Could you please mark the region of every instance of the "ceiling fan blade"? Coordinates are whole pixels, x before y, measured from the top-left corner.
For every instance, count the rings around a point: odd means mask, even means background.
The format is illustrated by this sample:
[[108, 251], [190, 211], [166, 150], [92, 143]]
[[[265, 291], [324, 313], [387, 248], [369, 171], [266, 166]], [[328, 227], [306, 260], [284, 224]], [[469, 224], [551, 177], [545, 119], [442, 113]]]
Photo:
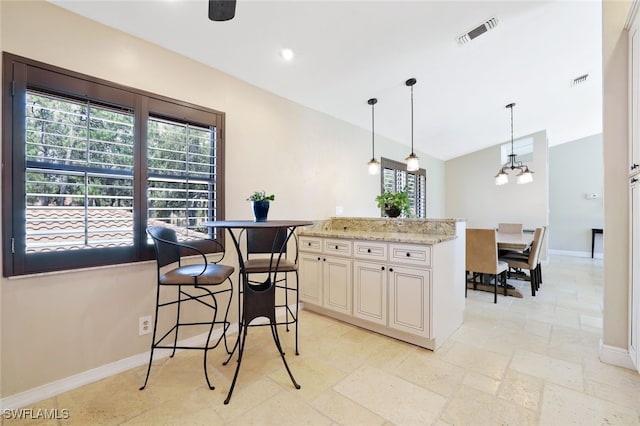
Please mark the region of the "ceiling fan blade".
[[210, 20], [217, 21], [226, 21], [231, 19], [235, 17], [236, 0], [209, 0], [209, 8], [208, 15]]

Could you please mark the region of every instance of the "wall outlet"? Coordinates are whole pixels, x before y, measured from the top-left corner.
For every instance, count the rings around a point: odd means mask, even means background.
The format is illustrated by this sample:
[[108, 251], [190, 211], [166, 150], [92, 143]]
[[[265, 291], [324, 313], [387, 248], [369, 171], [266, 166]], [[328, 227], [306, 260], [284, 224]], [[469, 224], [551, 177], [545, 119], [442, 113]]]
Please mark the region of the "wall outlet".
[[141, 336], [146, 334], [150, 334], [152, 331], [152, 317], [150, 316], [145, 316], [143, 317], [139, 317], [139, 335]]

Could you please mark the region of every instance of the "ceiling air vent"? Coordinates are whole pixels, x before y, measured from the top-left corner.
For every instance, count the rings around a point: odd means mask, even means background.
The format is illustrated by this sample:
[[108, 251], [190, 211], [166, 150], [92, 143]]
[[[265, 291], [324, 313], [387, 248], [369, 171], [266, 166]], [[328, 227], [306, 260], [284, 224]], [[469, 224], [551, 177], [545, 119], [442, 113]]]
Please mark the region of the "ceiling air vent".
[[588, 78], [589, 74], [584, 74], [572, 80], [571, 85], [571, 86], [575, 86], [586, 82]]
[[458, 44], [462, 46], [468, 43], [472, 40], [476, 38], [497, 26], [498, 22], [497, 18], [493, 17], [483, 23], [477, 27], [462, 35], [457, 38]]

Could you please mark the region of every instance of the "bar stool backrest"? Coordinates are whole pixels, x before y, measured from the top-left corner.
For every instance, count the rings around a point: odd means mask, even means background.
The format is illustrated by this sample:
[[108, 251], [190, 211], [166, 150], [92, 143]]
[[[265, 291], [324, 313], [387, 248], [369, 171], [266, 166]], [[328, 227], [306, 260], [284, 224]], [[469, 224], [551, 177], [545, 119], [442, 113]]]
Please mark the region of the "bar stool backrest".
[[279, 254], [282, 248], [282, 253], [286, 255], [286, 247], [285, 242], [287, 235], [286, 229], [276, 228], [248, 228], [246, 231], [247, 236], [246, 240], [247, 248], [247, 257], [252, 254], [271, 254], [272, 252], [275, 254]]
[[153, 239], [157, 262], [159, 268], [180, 261], [180, 246], [178, 245], [177, 236], [175, 230], [166, 227], [158, 226], [151, 226], [147, 228], [147, 232]]

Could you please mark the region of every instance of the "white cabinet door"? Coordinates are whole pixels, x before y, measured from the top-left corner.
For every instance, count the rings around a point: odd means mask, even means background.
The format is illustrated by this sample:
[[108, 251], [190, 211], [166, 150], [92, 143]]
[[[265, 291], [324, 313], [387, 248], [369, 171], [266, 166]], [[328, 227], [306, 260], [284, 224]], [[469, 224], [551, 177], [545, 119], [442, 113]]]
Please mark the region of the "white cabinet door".
[[353, 286], [354, 290], [353, 316], [364, 320], [387, 326], [387, 265], [369, 262], [354, 261], [354, 282]]
[[317, 305], [322, 305], [322, 284], [323, 264], [321, 254], [307, 253], [301, 252], [299, 258], [300, 300]]
[[638, 19], [636, 19], [629, 32], [629, 92], [630, 96], [629, 103], [629, 170], [630, 175], [640, 172], [640, 137], [638, 125], [639, 125], [640, 103], [640, 84], [640, 32], [638, 29]]
[[389, 313], [388, 324], [391, 328], [425, 337], [431, 338], [430, 324], [431, 300], [431, 290], [430, 271], [405, 267], [391, 266], [389, 270]]
[[636, 368], [640, 373], [640, 265], [640, 181], [633, 177], [630, 187], [630, 247], [629, 251], [630, 255], [630, 289], [629, 298], [630, 302], [629, 347], [629, 353]]
[[629, 291], [629, 353], [636, 368], [640, 373], [640, 239], [640, 181], [640, 165], [640, 52], [640, 15], [636, 15], [629, 31], [629, 114], [629, 172], [631, 177], [629, 196], [629, 229], [630, 233], [629, 250], [629, 272], [630, 276]]
[[323, 281], [324, 307], [344, 314], [351, 315], [352, 291], [352, 260], [348, 259], [331, 257], [323, 257]]

